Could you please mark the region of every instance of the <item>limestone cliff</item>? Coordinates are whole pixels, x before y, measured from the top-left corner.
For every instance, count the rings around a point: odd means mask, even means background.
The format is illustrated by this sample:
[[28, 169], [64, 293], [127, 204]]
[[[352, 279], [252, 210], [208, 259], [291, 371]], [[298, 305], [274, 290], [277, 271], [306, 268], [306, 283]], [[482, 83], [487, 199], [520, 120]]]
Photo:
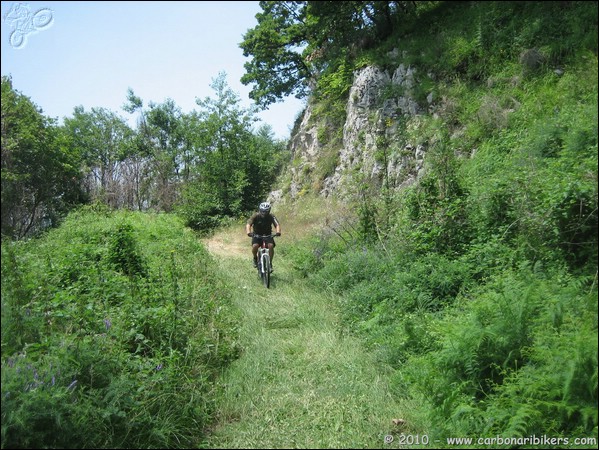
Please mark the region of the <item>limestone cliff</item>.
[[[319, 139], [319, 129], [325, 119], [322, 113], [314, 114], [317, 99], [311, 99], [290, 142], [290, 146], [294, 162], [289, 169], [283, 189], [272, 194], [273, 200], [285, 195], [295, 198], [303, 192], [312, 191], [324, 196], [336, 195], [342, 197], [351, 195], [358, 180], [376, 188], [386, 185], [394, 190], [413, 183], [421, 173], [426, 149], [426, 142], [411, 141], [406, 130], [418, 128], [419, 118], [431, 111], [433, 99], [430, 93], [423, 93], [418, 84], [420, 80], [416, 69], [398, 62], [395, 70], [391, 71], [371, 66], [362, 68], [354, 73], [354, 80], [346, 103], [342, 139], [336, 143], [322, 143]], [[419, 93], [423, 100], [419, 104], [414, 93]], [[328, 170], [318, 170], [323, 164], [331, 166]], [[323, 160], [328, 153], [328, 162]]]

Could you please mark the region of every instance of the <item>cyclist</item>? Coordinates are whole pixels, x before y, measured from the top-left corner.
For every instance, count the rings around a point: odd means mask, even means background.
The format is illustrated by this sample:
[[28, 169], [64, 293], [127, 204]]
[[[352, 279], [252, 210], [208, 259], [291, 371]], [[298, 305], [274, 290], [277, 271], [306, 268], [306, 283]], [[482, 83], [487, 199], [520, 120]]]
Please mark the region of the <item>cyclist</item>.
[[255, 236], [256, 235], [272, 235], [272, 226], [275, 225], [276, 236], [281, 236], [281, 228], [280, 224], [276, 218], [271, 212], [271, 206], [269, 202], [262, 202], [259, 206], [259, 211], [253, 214], [248, 220], [246, 224], [246, 232], [249, 237], [252, 237], [252, 250], [254, 267], [257, 267], [257, 253], [263, 239], [265, 241], [269, 249], [269, 253], [271, 264], [271, 272], [275, 245], [274, 238], [270, 237], [262, 239]]

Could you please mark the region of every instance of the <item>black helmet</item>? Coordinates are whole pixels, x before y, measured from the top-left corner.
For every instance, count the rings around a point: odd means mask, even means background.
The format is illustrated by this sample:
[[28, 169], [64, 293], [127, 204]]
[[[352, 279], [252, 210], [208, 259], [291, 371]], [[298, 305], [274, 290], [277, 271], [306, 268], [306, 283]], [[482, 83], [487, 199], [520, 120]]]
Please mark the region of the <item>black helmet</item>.
[[269, 213], [271, 209], [271, 206], [269, 202], [264, 202], [260, 204], [259, 209], [260, 212]]

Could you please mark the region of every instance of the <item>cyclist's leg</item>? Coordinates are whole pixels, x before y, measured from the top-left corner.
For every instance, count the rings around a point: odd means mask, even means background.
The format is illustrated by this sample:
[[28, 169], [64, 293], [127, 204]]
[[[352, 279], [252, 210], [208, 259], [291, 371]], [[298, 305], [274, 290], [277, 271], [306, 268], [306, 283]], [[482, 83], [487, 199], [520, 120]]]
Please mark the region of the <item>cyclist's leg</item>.
[[272, 263], [273, 258], [274, 254], [274, 244], [272, 243], [268, 243], [269, 255], [271, 263]]
[[268, 245], [268, 251], [270, 267], [270, 272], [274, 271], [273, 270], [273, 266], [274, 248], [274, 244], [269, 242]]
[[254, 264], [256, 267], [258, 255], [258, 251], [260, 244], [257, 242], [252, 241], [252, 252]]

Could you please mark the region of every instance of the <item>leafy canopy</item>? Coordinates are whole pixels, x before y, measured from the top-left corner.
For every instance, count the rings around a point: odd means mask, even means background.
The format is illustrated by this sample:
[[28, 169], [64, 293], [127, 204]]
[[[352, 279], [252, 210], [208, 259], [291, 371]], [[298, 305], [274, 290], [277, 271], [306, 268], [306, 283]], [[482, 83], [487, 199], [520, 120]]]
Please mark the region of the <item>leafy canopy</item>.
[[362, 1], [335, 2], [329, 1], [260, 1], [263, 12], [256, 15], [258, 25], [247, 31], [240, 43], [244, 56], [253, 58], [245, 64], [246, 73], [241, 78], [242, 84], [255, 84], [249, 95], [258, 105], [265, 107], [291, 94], [299, 98], [307, 97], [324, 72], [333, 71], [349, 57], [355, 56], [355, 51], [372, 46], [388, 37], [396, 27], [400, 13], [409, 13], [415, 9], [413, 2]]

